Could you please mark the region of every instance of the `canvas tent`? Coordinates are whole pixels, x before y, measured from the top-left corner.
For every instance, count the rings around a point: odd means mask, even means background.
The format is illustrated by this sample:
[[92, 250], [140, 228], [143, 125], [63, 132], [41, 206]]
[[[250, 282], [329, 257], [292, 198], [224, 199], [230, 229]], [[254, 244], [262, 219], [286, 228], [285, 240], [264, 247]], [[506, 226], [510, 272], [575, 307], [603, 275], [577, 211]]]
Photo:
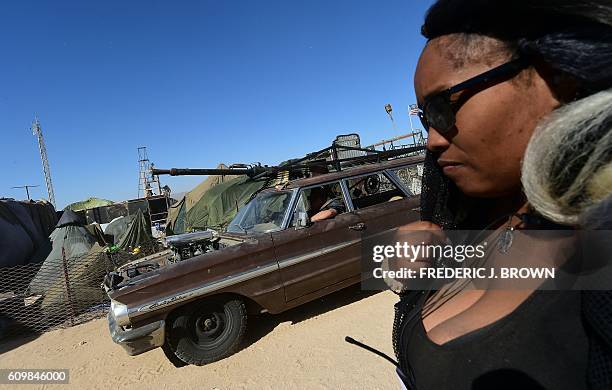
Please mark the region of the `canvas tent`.
[[228, 181], [217, 185], [208, 190], [200, 199], [185, 215], [185, 228], [189, 230], [203, 230], [207, 228], [222, 229], [226, 227], [236, 214], [238, 209], [245, 205], [254, 195], [268, 184], [268, 180], [264, 179], [258, 180], [254, 180], [246, 176], [240, 176]]
[[63, 214], [55, 230], [51, 233], [52, 249], [35, 276], [29, 284], [28, 294], [42, 297], [40, 301], [42, 315], [46, 317], [53, 317], [66, 314], [66, 307], [77, 312], [94, 304], [104, 299], [104, 293], [100, 288], [100, 284], [107, 269], [108, 264], [103, 249], [85, 227], [82, 218], [71, 210], [67, 210]]
[[[185, 216], [198, 202], [208, 190], [219, 184], [227, 182], [239, 176], [237, 175], [210, 175], [194, 188], [183, 196], [183, 198], [169, 208], [166, 227], [167, 234], [180, 234], [192, 230], [185, 226]], [[227, 169], [228, 167], [224, 164], [219, 164], [216, 169]]]
[[64, 212], [55, 229], [49, 237], [52, 243], [52, 249], [40, 268], [37, 274], [31, 282], [29, 290], [34, 294], [41, 294], [45, 292], [48, 279], [63, 277], [63, 257], [68, 261], [72, 261], [88, 254], [96, 240], [85, 228], [80, 216], [69, 210]]
[[68, 210], [77, 211], [95, 208], [98, 207], [107, 206], [113, 204], [114, 202], [109, 200], [92, 197], [88, 198], [88, 199], [70, 204], [63, 209]]

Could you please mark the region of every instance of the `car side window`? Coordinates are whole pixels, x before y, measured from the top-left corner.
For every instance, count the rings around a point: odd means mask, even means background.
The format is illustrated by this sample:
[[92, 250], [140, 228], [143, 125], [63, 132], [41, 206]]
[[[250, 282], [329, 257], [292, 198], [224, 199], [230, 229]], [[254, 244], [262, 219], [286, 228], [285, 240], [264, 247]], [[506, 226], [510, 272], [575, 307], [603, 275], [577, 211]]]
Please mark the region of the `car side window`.
[[[307, 212], [309, 219], [323, 211], [333, 209], [337, 215], [344, 213], [348, 210], [344, 199], [341, 187], [339, 182], [335, 182], [329, 184], [307, 188], [300, 191], [292, 220], [291, 226], [295, 226], [298, 217], [300, 212]], [[328, 217], [333, 219], [335, 216]]]
[[364, 176], [348, 179], [347, 182], [348, 189], [355, 209], [359, 209], [387, 202], [399, 200], [406, 197], [405, 193], [386, 177], [383, 173], [380, 172]]
[[420, 195], [421, 191], [421, 187], [423, 172], [423, 164], [421, 163], [419, 164], [412, 165], [405, 167], [403, 167], [393, 170], [393, 172], [402, 183], [406, 189], [408, 189], [412, 195]]

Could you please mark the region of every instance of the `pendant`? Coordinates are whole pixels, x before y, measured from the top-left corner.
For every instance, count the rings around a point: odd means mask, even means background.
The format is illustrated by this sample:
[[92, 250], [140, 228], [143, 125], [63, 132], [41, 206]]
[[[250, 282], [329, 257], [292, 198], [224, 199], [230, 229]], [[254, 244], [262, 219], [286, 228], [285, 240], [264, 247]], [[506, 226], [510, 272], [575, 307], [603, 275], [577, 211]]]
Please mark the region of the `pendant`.
[[507, 254], [509, 251], [512, 245], [514, 236], [514, 227], [507, 227], [501, 235], [497, 247], [498, 251], [502, 254]]

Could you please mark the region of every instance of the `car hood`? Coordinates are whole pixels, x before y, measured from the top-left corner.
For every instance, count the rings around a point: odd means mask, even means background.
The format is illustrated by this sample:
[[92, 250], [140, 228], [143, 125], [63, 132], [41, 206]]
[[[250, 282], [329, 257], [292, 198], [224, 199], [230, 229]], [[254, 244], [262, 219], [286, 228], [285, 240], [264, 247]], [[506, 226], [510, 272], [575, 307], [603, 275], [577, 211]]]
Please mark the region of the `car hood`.
[[[104, 282], [104, 287], [111, 299], [116, 299], [120, 296], [133, 293], [139, 290], [147, 290], [151, 285], [164, 284], [168, 286], [177, 283], [184, 283], [176, 281], [182, 278], [202, 282], [207, 279], [213, 279], [219, 276], [220, 269], [226, 269], [228, 264], [232, 263], [232, 268], [239, 269], [240, 260], [247, 257], [254, 248], [271, 245], [271, 239], [270, 234], [247, 235], [243, 234], [219, 234], [220, 249], [211, 251], [189, 259], [174, 263], [169, 261], [170, 254], [162, 252], [136, 262], [131, 266], [149, 267], [146, 272], [134, 277], [129, 277], [124, 273], [115, 272], [108, 275]], [[113, 283], [112, 277], [119, 278]], [[201, 275], [196, 278], [196, 274]]]

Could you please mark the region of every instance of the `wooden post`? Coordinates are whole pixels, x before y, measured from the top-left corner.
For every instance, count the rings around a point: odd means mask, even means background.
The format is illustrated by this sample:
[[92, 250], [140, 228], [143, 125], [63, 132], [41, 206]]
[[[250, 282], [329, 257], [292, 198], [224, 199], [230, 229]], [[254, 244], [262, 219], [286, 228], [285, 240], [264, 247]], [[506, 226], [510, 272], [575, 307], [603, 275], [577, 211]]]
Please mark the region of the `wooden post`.
[[75, 314], [73, 304], [72, 294], [71, 293], [69, 280], [67, 263], [64, 246], [62, 246], [62, 258], [64, 275], [65, 285], [69, 303], [70, 315], [70, 320], [71, 326], [74, 326], [74, 322]]

